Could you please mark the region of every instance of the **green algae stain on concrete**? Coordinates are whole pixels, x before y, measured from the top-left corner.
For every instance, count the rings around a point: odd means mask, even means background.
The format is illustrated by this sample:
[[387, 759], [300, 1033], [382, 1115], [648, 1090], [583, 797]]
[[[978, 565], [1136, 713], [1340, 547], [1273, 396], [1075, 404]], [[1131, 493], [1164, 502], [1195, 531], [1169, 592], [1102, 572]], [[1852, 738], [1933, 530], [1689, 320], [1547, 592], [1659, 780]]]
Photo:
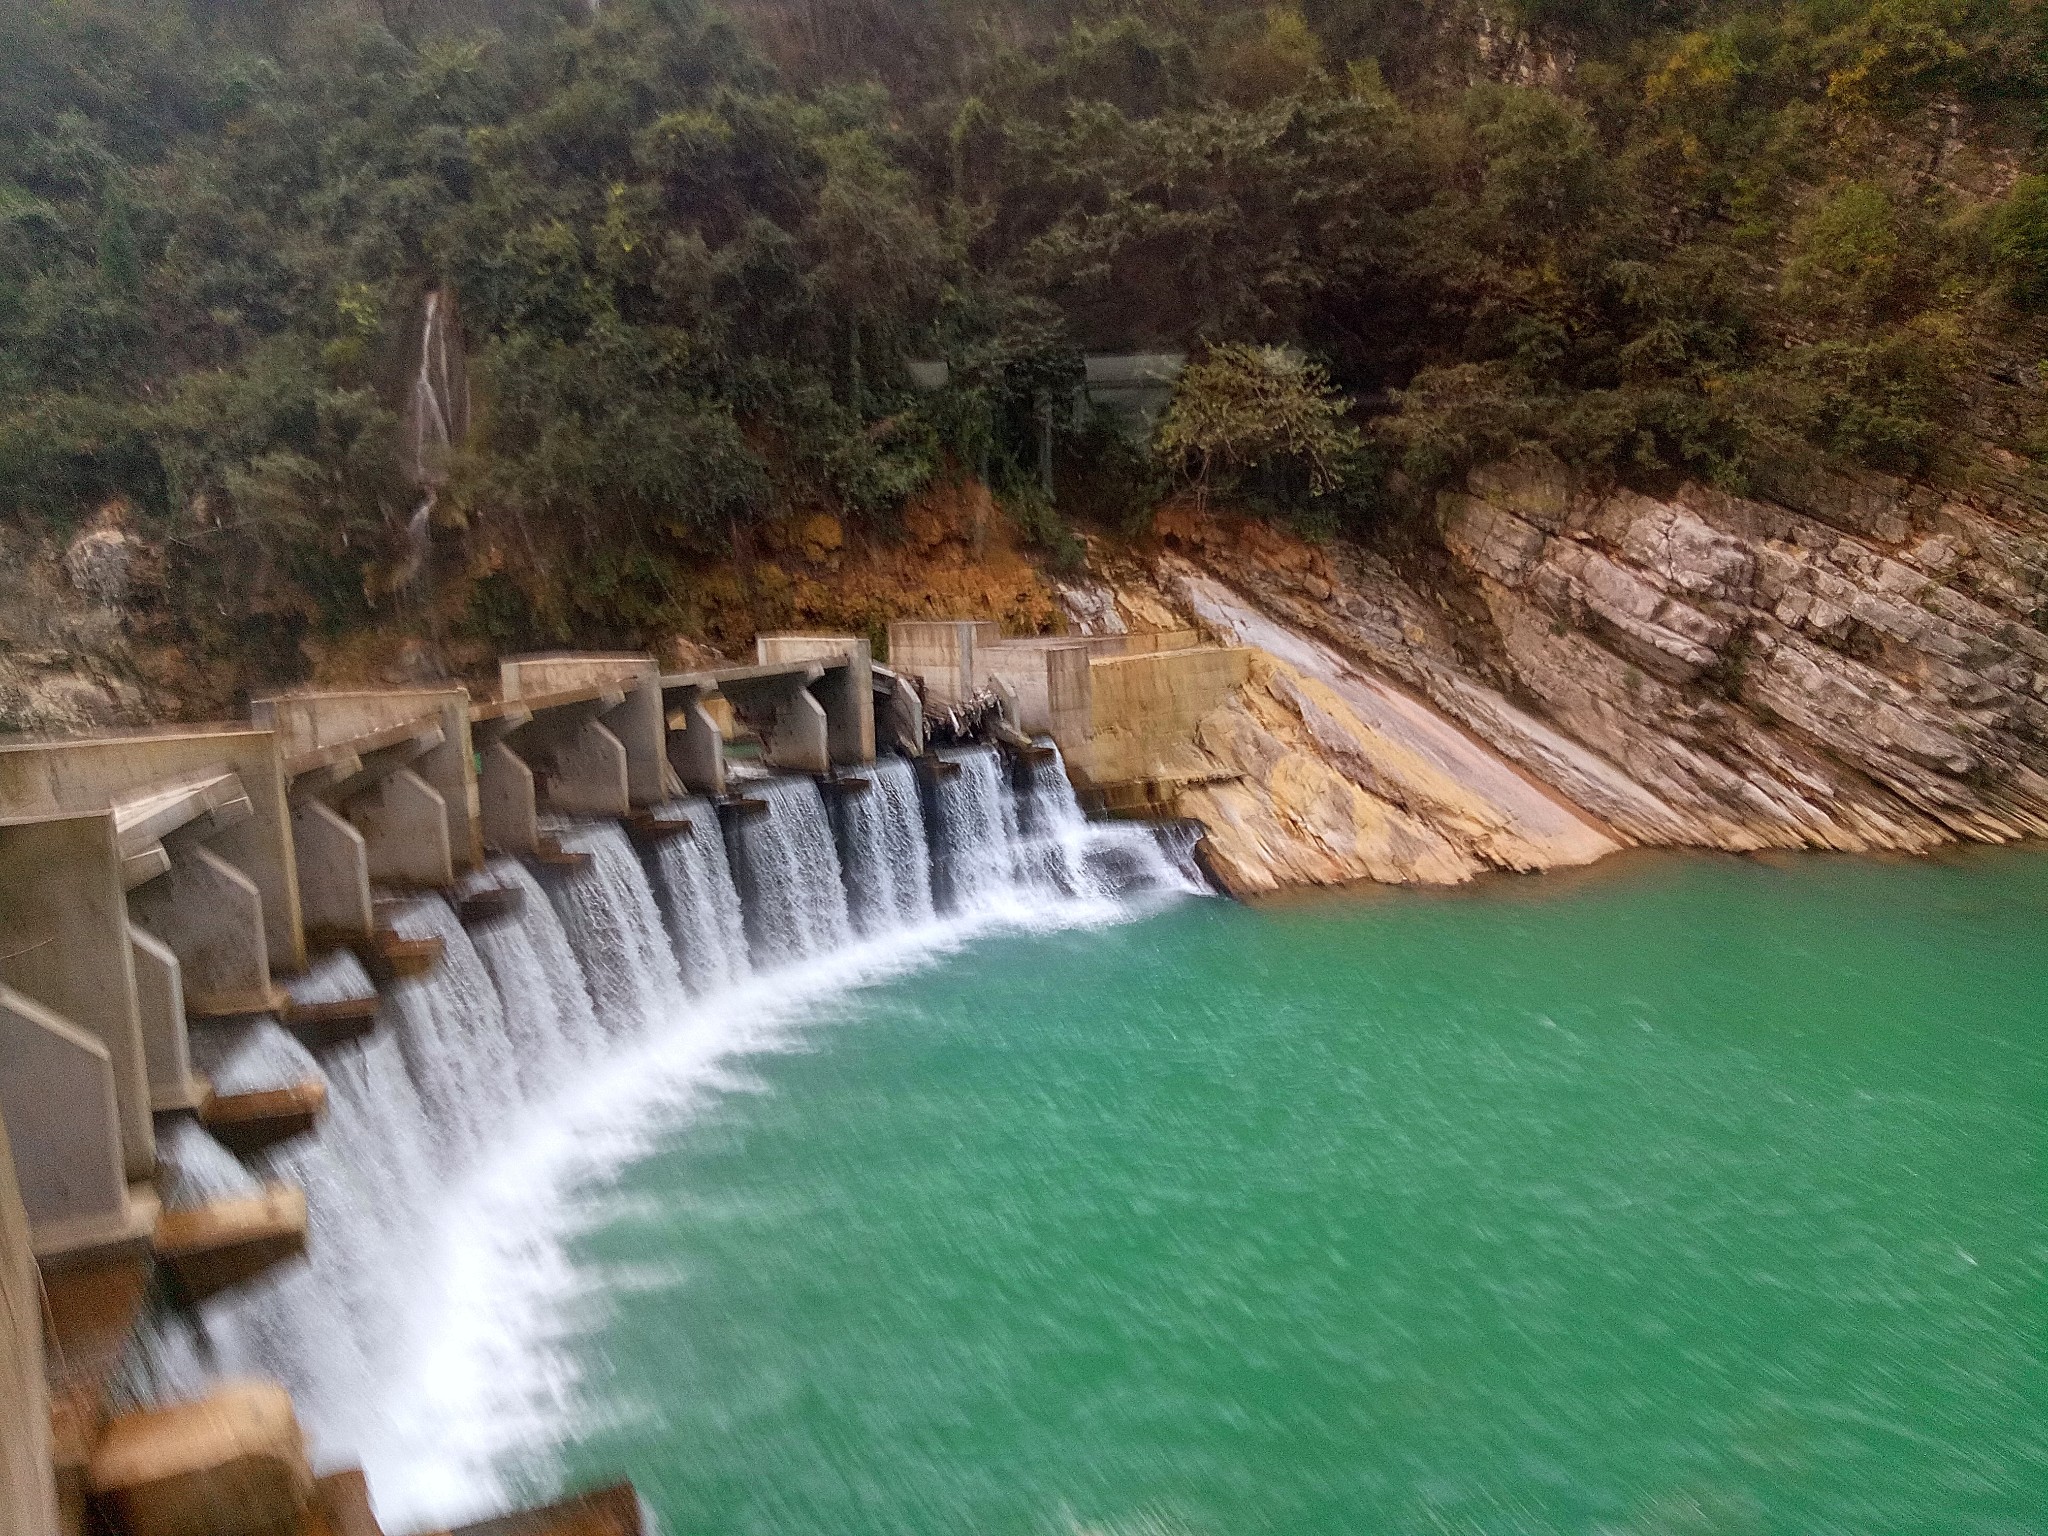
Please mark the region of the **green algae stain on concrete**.
[[1165, 1532], [1207, 1533], [2025, 1533], [2048, 1526], [2048, 855], [2022, 851], [1929, 863], [1644, 859], [1575, 877], [1259, 911], [1195, 901], [1125, 927], [996, 940], [850, 1000], [796, 1052], [747, 1062], [756, 1090], [727, 1093], [618, 1178], [574, 1252], [602, 1303], [568, 1320], [581, 1406], [549, 1476], [633, 1475], [670, 1534]]

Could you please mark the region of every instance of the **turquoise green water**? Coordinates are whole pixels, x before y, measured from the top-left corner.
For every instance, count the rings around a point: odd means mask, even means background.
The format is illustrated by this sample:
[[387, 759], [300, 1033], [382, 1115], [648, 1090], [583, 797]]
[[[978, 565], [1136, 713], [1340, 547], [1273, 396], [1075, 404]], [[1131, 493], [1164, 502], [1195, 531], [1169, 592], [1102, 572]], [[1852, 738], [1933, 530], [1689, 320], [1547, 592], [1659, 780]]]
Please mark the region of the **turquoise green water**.
[[1434, 897], [1400, 894], [1260, 911], [1200, 901], [1115, 929], [998, 939], [841, 1003], [803, 1051], [752, 1060], [760, 1091], [727, 1095], [619, 1176], [617, 1214], [573, 1246], [593, 1285], [628, 1275], [571, 1341], [588, 1407], [550, 1472], [565, 1483], [630, 1474], [671, 1534], [948, 1532], [2036, 1533], [2048, 1526], [2048, 860], [2033, 851], [1926, 864], [1660, 859]]

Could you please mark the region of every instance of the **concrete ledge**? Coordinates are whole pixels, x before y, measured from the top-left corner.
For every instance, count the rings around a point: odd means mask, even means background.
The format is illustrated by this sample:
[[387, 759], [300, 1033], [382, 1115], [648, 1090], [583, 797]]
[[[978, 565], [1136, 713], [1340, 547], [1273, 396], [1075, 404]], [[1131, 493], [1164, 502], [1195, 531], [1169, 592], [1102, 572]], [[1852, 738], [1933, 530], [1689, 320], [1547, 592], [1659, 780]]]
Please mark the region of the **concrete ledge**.
[[517, 915], [523, 907], [524, 890], [517, 886], [491, 886], [467, 891], [454, 902], [454, 909], [459, 920], [466, 925], [499, 921]]
[[565, 849], [554, 836], [542, 836], [530, 856], [543, 870], [559, 873], [568, 873], [582, 870], [590, 864], [592, 857], [588, 853]]
[[306, 1536], [385, 1536], [369, 1498], [366, 1477], [360, 1468], [347, 1468], [320, 1476], [316, 1480], [311, 1521], [306, 1529]]
[[199, 1107], [198, 1120], [216, 1140], [238, 1156], [250, 1155], [313, 1130], [327, 1105], [327, 1085], [316, 1080], [307, 1080], [281, 1088], [226, 1095], [210, 1094]]
[[34, 1257], [45, 1274], [135, 1259], [149, 1255], [161, 1206], [151, 1186], [137, 1183], [128, 1185], [123, 1209], [114, 1215], [67, 1218], [37, 1225], [31, 1228]]
[[274, 1382], [227, 1382], [199, 1400], [111, 1419], [91, 1458], [88, 1474], [92, 1493], [128, 1536], [296, 1536], [307, 1514], [315, 1485], [288, 1393]]
[[286, 1006], [278, 1014], [280, 1021], [307, 1049], [316, 1053], [362, 1038], [372, 1031], [381, 1006], [381, 998], [373, 993], [363, 997], [305, 1004], [288, 998]]
[[259, 1195], [213, 1201], [203, 1206], [163, 1212], [158, 1220], [152, 1247], [183, 1299], [195, 1302], [257, 1276], [273, 1266], [305, 1253], [307, 1210], [304, 1191], [289, 1185], [269, 1184]]

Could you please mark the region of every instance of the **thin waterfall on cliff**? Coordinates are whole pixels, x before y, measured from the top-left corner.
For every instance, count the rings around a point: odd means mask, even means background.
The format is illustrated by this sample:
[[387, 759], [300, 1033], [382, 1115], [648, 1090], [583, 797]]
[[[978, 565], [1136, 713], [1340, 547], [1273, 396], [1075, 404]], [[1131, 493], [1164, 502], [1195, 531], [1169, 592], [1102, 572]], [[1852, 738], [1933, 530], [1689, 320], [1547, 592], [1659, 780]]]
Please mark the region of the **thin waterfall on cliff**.
[[663, 819], [688, 821], [690, 834], [661, 840], [654, 859], [657, 898], [667, 918], [684, 981], [694, 995], [704, 995], [742, 979], [750, 966], [739, 895], [735, 887], [716, 808], [707, 800], [694, 799], [670, 803], [656, 814]]
[[589, 855], [587, 867], [564, 874], [553, 883], [552, 897], [573, 949], [583, 966], [599, 1024], [611, 1035], [635, 1034], [647, 1021], [670, 1013], [684, 996], [681, 975], [645, 873], [626, 836], [617, 824], [592, 822], [566, 825], [559, 833], [564, 849]]
[[407, 523], [404, 557], [393, 586], [408, 588], [424, 568], [430, 540], [431, 515], [441, 487], [446, 483], [453, 446], [467, 432], [469, 405], [466, 371], [451, 319], [452, 307], [439, 290], [427, 292], [423, 304], [418, 359], [403, 418], [403, 469], [421, 495]]
[[901, 757], [882, 757], [858, 776], [835, 796], [839, 839], [850, 909], [857, 930], [866, 937], [930, 920], [934, 912], [931, 881], [931, 862], [914, 767]]
[[471, 940], [501, 1000], [521, 1091], [530, 1097], [547, 1091], [560, 1081], [560, 1075], [594, 1056], [602, 1039], [590, 994], [560, 918], [539, 882], [517, 860], [493, 859], [465, 885], [467, 889], [502, 888], [520, 892], [518, 911], [471, 928]]
[[736, 872], [743, 882], [745, 919], [755, 965], [769, 966], [828, 953], [851, 942], [852, 929], [837, 851], [817, 784], [807, 776], [763, 780], [746, 785], [746, 795], [765, 804], [765, 810], [735, 817]]
[[933, 793], [937, 864], [943, 900], [949, 911], [968, 912], [1012, 889], [1017, 877], [1018, 807], [1002, 756], [992, 747], [945, 750], [937, 756], [956, 770], [935, 777]]

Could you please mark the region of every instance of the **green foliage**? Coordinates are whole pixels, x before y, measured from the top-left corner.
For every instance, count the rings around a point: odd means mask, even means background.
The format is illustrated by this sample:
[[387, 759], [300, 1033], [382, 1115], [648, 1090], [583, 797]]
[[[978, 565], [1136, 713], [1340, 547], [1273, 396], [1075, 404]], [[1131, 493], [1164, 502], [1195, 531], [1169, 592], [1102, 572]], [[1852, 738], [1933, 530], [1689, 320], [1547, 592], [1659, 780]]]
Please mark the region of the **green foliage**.
[[1997, 207], [1990, 220], [1989, 237], [1992, 255], [2009, 288], [2015, 304], [2035, 312], [2048, 311], [2048, 176], [2034, 175], [2021, 178], [2004, 202]]
[[[1809, 452], [1907, 469], [1923, 462], [1964, 408], [1958, 377], [2019, 310], [2048, 311], [2048, 178], [2032, 174], [1991, 205], [1925, 176], [1942, 115], [2017, 143], [2042, 129], [2044, 12], [2015, 0], [1518, 0], [1485, 54], [1426, 0], [1095, 0], [1073, 6], [849, 0], [833, 14], [742, 0], [727, 14], [697, 0], [294, 0], [0, 0], [0, 514], [67, 524], [107, 497], [125, 497], [180, 550], [192, 623], [259, 614], [267, 632], [350, 623], [383, 594], [420, 495], [396, 452], [425, 292], [453, 296], [469, 352], [475, 427], [435, 508], [448, 573], [493, 571], [465, 623], [495, 638], [677, 622], [690, 561], [746, 544], [749, 524], [821, 504], [885, 533], [903, 502], [953, 467], [984, 475], [1051, 559], [1076, 558], [1070, 513], [1130, 522], [1178, 470], [1319, 527], [1380, 517], [1402, 480], [1426, 487], [1530, 442], [1612, 473], [1683, 471], [1738, 485], [1760, 457]], [[1154, 458], [1071, 414], [1081, 352], [1160, 348], [1196, 354]], [[906, 363], [938, 357], [951, 371], [944, 390], [912, 389]], [[1049, 422], [1059, 505], [1044, 500], [1039, 452]]]
[[1794, 248], [1784, 270], [1786, 294], [1808, 312], [1866, 320], [1896, 309], [1895, 299], [1904, 280], [1903, 264], [1909, 258], [1894, 201], [1883, 186], [1857, 181], [1834, 190], [1793, 232]]
[[1230, 344], [1214, 346], [1184, 369], [1157, 433], [1157, 448], [1168, 463], [1181, 465], [1204, 493], [1219, 479], [1261, 474], [1298, 480], [1312, 497], [1326, 494], [1342, 484], [1345, 465], [1360, 446], [1359, 433], [1346, 422], [1347, 406], [1321, 366], [1276, 348]]

